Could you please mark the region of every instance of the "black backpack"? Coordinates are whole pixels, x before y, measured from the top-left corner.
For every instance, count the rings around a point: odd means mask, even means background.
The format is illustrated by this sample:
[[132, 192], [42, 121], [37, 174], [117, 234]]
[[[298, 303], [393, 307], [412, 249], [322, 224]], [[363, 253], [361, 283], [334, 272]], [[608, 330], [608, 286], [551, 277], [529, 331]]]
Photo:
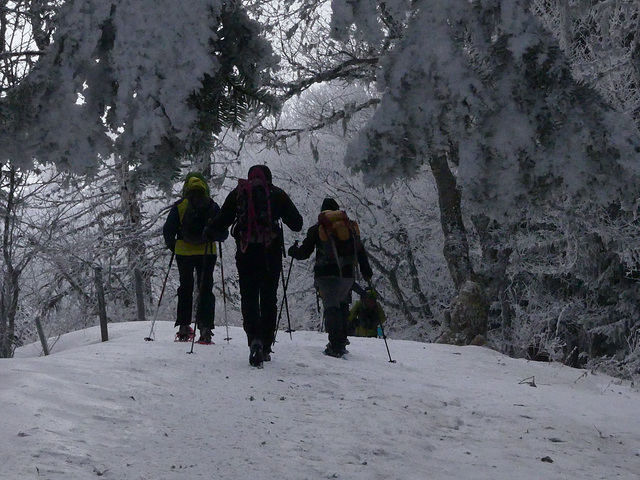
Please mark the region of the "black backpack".
[[245, 252], [250, 243], [270, 245], [273, 240], [278, 237], [278, 229], [273, 216], [271, 201], [271, 190], [270, 185], [262, 169], [257, 168], [250, 171], [248, 179], [239, 179], [237, 190], [237, 207], [236, 222], [233, 229], [233, 235], [239, 243], [242, 252]]
[[376, 328], [380, 321], [378, 315], [378, 306], [377, 301], [373, 309], [368, 309], [363, 303], [359, 318], [358, 319], [361, 326], [366, 329], [371, 329]]
[[215, 213], [214, 209], [215, 203], [209, 198], [207, 198], [206, 206], [197, 209], [194, 202], [186, 198], [187, 205], [181, 218], [180, 233], [183, 240], [188, 243], [194, 245], [200, 245], [205, 244], [209, 241], [203, 234], [208, 221]]

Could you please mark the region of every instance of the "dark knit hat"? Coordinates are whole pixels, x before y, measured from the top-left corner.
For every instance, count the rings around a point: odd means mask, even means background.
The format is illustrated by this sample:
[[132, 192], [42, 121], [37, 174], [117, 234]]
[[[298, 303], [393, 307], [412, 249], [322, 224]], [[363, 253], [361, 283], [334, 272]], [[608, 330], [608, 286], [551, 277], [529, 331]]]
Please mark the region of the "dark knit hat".
[[250, 168], [248, 172], [249, 176], [251, 176], [252, 171], [256, 169], [260, 169], [262, 170], [267, 181], [270, 183], [272, 182], [272, 175], [271, 171], [268, 166], [264, 165], [255, 165], [251, 167]]
[[339, 210], [339, 206], [335, 199], [328, 197], [323, 200], [321, 208], [321, 211], [332, 210], [332, 211]]

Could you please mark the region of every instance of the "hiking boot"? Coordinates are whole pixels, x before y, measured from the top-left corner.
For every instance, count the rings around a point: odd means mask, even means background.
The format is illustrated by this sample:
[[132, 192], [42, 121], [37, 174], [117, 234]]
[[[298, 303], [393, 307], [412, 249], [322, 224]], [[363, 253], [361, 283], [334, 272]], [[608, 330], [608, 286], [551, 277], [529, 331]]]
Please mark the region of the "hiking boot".
[[194, 332], [190, 325], [180, 325], [179, 328], [178, 332], [176, 334], [176, 341], [180, 341], [185, 342], [190, 340], [194, 334]]
[[209, 327], [201, 327], [200, 330], [200, 336], [198, 340], [198, 343], [203, 344], [212, 344], [212, 335], [213, 337], [212, 329]]
[[263, 352], [263, 361], [267, 362], [271, 361], [271, 352]]
[[330, 343], [327, 343], [325, 351], [324, 349], [324, 354], [330, 356], [337, 358], [340, 358], [348, 352], [344, 346], [335, 346]]
[[250, 349], [250, 353], [249, 362], [251, 366], [258, 367], [262, 367], [263, 361], [264, 361], [263, 348], [261, 340], [257, 339], [252, 342]]

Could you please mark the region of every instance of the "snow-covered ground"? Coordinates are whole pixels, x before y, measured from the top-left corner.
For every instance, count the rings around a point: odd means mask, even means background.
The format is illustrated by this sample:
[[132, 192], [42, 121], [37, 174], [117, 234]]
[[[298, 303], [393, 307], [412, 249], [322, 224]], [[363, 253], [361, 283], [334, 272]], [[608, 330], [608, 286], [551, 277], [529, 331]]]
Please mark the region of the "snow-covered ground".
[[36, 479], [85, 480], [97, 477], [116, 480], [231, 479], [307, 479], [401, 480], [640, 479], [640, 392], [623, 381], [555, 364], [543, 364], [511, 359], [485, 348], [450, 346], [388, 340], [392, 364], [382, 339], [352, 339], [347, 360], [323, 356], [326, 334], [295, 331], [292, 338], [280, 331], [273, 358], [261, 371], [250, 367], [244, 332], [231, 326], [229, 343], [224, 328], [216, 328], [216, 345], [204, 346], [180, 343], [174, 343], [172, 322], [157, 322], [155, 342], [145, 342], [149, 324], [125, 323], [109, 325], [110, 342], [101, 343], [98, 327], [62, 336], [49, 357], [41, 357], [37, 344], [18, 349], [15, 359], [0, 359], [0, 479]]

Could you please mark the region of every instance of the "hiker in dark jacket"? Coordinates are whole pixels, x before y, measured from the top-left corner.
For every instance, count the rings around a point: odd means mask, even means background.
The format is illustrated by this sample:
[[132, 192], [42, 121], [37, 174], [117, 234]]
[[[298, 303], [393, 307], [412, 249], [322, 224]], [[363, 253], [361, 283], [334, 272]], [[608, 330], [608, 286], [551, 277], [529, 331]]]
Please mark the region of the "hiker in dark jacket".
[[193, 333], [191, 326], [194, 286], [194, 271], [196, 272], [200, 296], [197, 307], [196, 322], [200, 332], [199, 343], [212, 343], [215, 311], [215, 297], [213, 293], [213, 274], [217, 257], [215, 241], [225, 239], [226, 235], [222, 234], [210, 241], [202, 235], [210, 218], [214, 218], [220, 209], [218, 205], [209, 195], [209, 188], [202, 174], [192, 172], [187, 175], [183, 187], [183, 198], [171, 207], [163, 228], [163, 235], [166, 246], [174, 253], [178, 267], [180, 283], [178, 290], [177, 318], [175, 324], [179, 328], [175, 340], [188, 341]]
[[260, 177], [266, 181], [268, 192], [266, 199], [256, 199], [268, 205], [255, 205], [255, 210], [270, 211], [270, 226], [274, 237], [264, 240], [246, 237], [242, 219], [246, 213], [239, 207], [239, 203], [245, 203], [240, 185], [230, 192], [226, 198], [217, 217], [212, 221], [207, 229], [208, 234], [215, 235], [233, 225], [231, 233], [237, 243], [236, 264], [238, 270], [243, 326], [250, 349], [250, 365], [260, 367], [263, 361], [270, 361], [275, 334], [277, 318], [277, 292], [282, 266], [282, 261], [284, 250], [282, 230], [278, 220], [282, 220], [291, 230], [297, 232], [302, 229], [303, 219], [286, 192], [272, 184], [272, 173], [266, 165], [254, 165], [249, 170], [249, 179]]
[[[370, 283], [373, 274], [366, 251], [358, 234], [350, 241], [355, 243], [355, 251], [353, 256], [336, 258], [333, 253], [336, 249], [321, 238], [319, 222], [308, 229], [306, 237], [300, 246], [294, 245], [289, 248], [288, 252], [290, 256], [298, 260], [308, 259], [315, 250], [314, 281], [323, 303], [325, 328], [328, 334], [329, 342], [325, 351], [327, 355], [340, 357], [346, 352], [350, 292], [354, 284], [355, 279], [356, 267], [359, 266], [364, 279]], [[332, 198], [325, 198], [321, 207], [321, 212], [338, 211], [339, 207], [336, 201]]]

